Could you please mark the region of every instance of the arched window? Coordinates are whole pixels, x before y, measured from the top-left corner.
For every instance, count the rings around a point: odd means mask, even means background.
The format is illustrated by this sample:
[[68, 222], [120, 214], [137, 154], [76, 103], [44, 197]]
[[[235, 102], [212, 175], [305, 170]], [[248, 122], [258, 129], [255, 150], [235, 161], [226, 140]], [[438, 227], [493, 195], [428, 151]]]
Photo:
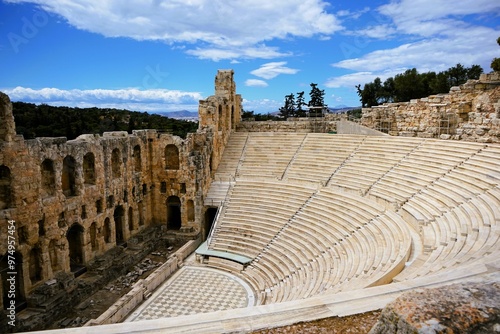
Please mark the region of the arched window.
[[0, 168], [0, 210], [2, 210], [11, 207], [13, 201], [12, 198], [11, 173], [9, 168], [5, 165], [1, 165]]
[[83, 170], [84, 180], [85, 184], [91, 184], [91, 185], [95, 184], [96, 180], [95, 165], [95, 158], [93, 153], [89, 152], [84, 156], [83, 161]]
[[42, 197], [47, 197], [55, 195], [55, 177], [54, 162], [50, 159], [45, 159], [41, 165], [41, 175]]
[[73, 157], [68, 155], [64, 158], [63, 162], [62, 181], [62, 188], [63, 192], [66, 197], [76, 196], [76, 182], [75, 184], [76, 176], [76, 162]]
[[133, 149], [134, 165], [135, 172], [140, 172], [142, 168], [141, 154], [141, 150], [140, 145], [136, 145]]
[[166, 169], [173, 170], [178, 170], [179, 168], [179, 152], [178, 147], [172, 144], [170, 144], [165, 147], [165, 157]]
[[121, 154], [119, 149], [117, 148], [115, 148], [112, 152], [111, 160], [112, 174], [113, 178], [117, 178], [121, 177]]
[[170, 196], [167, 200], [167, 229], [175, 230], [179, 230], [180, 229], [182, 224], [181, 219], [181, 202], [178, 196]]

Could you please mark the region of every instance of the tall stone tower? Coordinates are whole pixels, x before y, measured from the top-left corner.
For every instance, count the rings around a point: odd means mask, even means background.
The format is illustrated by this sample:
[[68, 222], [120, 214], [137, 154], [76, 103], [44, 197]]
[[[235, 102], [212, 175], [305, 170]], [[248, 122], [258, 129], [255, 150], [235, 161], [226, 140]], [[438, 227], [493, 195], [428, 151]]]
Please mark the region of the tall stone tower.
[[13, 141], [16, 135], [14, 118], [12, 109], [12, 105], [8, 96], [0, 91], [0, 141]]

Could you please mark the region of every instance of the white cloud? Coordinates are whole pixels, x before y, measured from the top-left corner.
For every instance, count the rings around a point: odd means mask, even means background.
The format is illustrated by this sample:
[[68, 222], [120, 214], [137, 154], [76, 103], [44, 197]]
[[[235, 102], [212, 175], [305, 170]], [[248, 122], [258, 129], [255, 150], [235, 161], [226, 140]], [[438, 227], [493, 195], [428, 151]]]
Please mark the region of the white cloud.
[[259, 46], [245, 47], [238, 47], [216, 48], [199, 48], [187, 50], [186, 53], [201, 59], [209, 59], [214, 61], [218, 61], [226, 59], [233, 59], [237, 58], [250, 59], [254, 58], [265, 59], [271, 59], [273, 58], [289, 56], [289, 53], [280, 52], [277, 48], [258, 45]]
[[[394, 42], [406, 40], [406, 42], [392, 48], [381, 49], [367, 53], [360, 57], [347, 59], [332, 64], [332, 66], [349, 70], [355, 73], [329, 78], [327, 87], [349, 87], [371, 81], [377, 76], [383, 78], [402, 72], [406, 69], [416, 67], [420, 72], [431, 71], [441, 71], [460, 63], [466, 66], [477, 64], [483, 67], [486, 72], [490, 71], [489, 65], [492, 58], [498, 55], [498, 46], [495, 41], [499, 33], [491, 28], [479, 25], [477, 18], [464, 21], [463, 17], [467, 15], [500, 15], [500, 3], [487, 0], [464, 0], [451, 5], [449, 1], [443, 0], [403, 0], [391, 2], [378, 8], [378, 12], [389, 20], [381, 20], [379, 25], [370, 25], [365, 29], [347, 32], [347, 34], [360, 35], [376, 38], [381, 38], [386, 34], [390, 36]], [[351, 46], [358, 54], [371, 44], [367, 41], [364, 45]], [[346, 56], [351, 49], [349, 44], [344, 46]]]
[[[229, 49], [229, 58], [235, 58], [235, 54], [247, 48], [252, 48], [264, 42], [292, 37], [311, 37], [317, 35], [329, 35], [343, 28], [333, 14], [326, 12], [327, 2], [322, 0], [291, 0], [283, 1], [251, 0], [231, 1], [199, 0], [143, 1], [139, 0], [121, 1], [81, 0], [68, 1], [64, 0], [10, 0], [7, 2], [18, 3], [28, 2], [37, 4], [47, 12], [59, 15], [76, 28], [110, 37], [127, 37], [139, 40], [157, 40], [169, 43], [204, 43], [209, 51]], [[208, 53], [202, 53], [199, 49], [191, 50], [190, 54], [201, 54], [207, 58]], [[216, 59], [223, 59], [224, 53], [220, 52], [216, 54]], [[258, 59], [261, 55], [257, 52], [252, 56]]]
[[249, 72], [254, 75], [268, 80], [276, 77], [281, 74], [295, 74], [300, 70], [291, 68], [285, 66], [288, 62], [272, 62], [261, 65], [261, 67], [257, 69]]
[[17, 87], [12, 89], [3, 89], [2, 91], [8, 95], [12, 101], [18, 101], [29, 102], [38, 104], [43, 103], [59, 106], [85, 107], [120, 108], [138, 111], [169, 111], [182, 109], [197, 110], [199, 100], [204, 99], [199, 92], [184, 92], [176, 90], [157, 89], [145, 90], [141, 90], [134, 88], [111, 90], [102, 89], [84, 90], [66, 90], [54, 88], [50, 88], [34, 89], [22, 87]]
[[283, 101], [279, 101], [271, 99], [265, 99], [251, 100], [243, 99], [242, 103], [244, 111], [253, 111], [256, 113], [264, 114], [278, 112], [279, 108], [283, 106]]
[[269, 85], [264, 80], [254, 79], [249, 79], [245, 81], [245, 86], [263, 87], [267, 87]]

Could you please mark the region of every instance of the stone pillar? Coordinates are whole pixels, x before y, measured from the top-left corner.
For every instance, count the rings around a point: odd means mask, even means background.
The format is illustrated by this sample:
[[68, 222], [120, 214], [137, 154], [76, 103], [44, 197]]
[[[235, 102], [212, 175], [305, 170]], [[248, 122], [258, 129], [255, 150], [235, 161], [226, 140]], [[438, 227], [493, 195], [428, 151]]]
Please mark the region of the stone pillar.
[[0, 141], [13, 141], [16, 135], [14, 118], [12, 109], [12, 105], [8, 96], [0, 91]]

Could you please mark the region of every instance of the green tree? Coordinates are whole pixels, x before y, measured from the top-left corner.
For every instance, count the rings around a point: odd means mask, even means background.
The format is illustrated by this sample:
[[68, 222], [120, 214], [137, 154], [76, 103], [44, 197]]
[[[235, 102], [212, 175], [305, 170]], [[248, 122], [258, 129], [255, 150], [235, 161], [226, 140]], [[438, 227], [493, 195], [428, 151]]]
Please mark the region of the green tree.
[[285, 119], [286, 119], [295, 115], [295, 108], [296, 104], [294, 95], [295, 94], [291, 93], [290, 94], [285, 96], [285, 102], [284, 106], [279, 109], [279, 115]]
[[[327, 107], [324, 103], [324, 97], [325, 93], [324, 90], [320, 90], [317, 86], [319, 86], [315, 83], [311, 83], [310, 86], [311, 86], [311, 90], [309, 94], [310, 98], [308, 105], [310, 107]], [[310, 115], [314, 113], [315, 116], [318, 112], [321, 112], [316, 109], [312, 109], [315, 111], [310, 112]]]
[[296, 104], [295, 116], [299, 117], [303, 117], [306, 115], [306, 111], [301, 107], [308, 105], [305, 103], [304, 96], [304, 91], [302, 91], [297, 93]]

